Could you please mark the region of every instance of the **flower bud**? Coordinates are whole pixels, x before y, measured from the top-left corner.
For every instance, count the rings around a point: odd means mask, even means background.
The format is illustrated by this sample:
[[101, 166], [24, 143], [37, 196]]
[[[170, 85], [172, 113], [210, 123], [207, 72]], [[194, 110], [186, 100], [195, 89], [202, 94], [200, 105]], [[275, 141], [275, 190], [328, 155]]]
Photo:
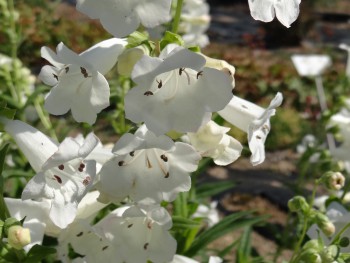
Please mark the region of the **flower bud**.
[[145, 45], [141, 45], [136, 47], [124, 50], [124, 51], [118, 58], [118, 63], [117, 67], [119, 74], [126, 76], [130, 76], [134, 67], [135, 64], [140, 60], [143, 55], [149, 55], [149, 50], [147, 46]]
[[343, 186], [344, 188], [345, 181], [345, 177], [339, 172], [334, 172], [330, 171], [326, 173], [321, 177], [321, 180], [329, 190], [340, 190]]
[[303, 247], [303, 250], [311, 249], [318, 250], [321, 248], [319, 241], [320, 240], [314, 239], [307, 241]]
[[25, 246], [29, 244], [31, 242], [30, 231], [28, 228], [22, 228], [24, 227], [17, 225], [13, 225], [15, 226], [10, 227], [8, 231], [8, 242], [13, 248], [17, 249], [21, 249]]
[[328, 218], [328, 217], [323, 214], [319, 213], [318, 212], [315, 216], [316, 223], [318, 226], [327, 237], [328, 235], [328, 237], [334, 234], [335, 230], [335, 226], [334, 225]]
[[300, 258], [302, 262], [313, 263], [322, 263], [322, 259], [317, 250], [313, 249], [308, 249], [304, 251], [301, 254]]
[[304, 213], [308, 211], [310, 208], [309, 209], [309, 205], [306, 201], [304, 197], [300, 196], [296, 196], [294, 197], [288, 201], [288, 206], [291, 212], [298, 212], [300, 211]]
[[339, 242], [339, 246], [341, 247], [345, 247], [349, 246], [350, 242], [350, 241], [348, 237], [342, 237]]

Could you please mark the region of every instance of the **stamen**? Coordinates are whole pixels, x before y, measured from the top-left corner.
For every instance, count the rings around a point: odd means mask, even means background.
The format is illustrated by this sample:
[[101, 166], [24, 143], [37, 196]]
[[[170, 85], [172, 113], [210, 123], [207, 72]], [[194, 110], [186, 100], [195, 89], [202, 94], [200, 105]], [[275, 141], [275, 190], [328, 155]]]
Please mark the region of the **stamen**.
[[169, 178], [170, 175], [168, 171], [164, 177], [165, 178]]
[[126, 163], [123, 161], [119, 161], [118, 164], [120, 166], [122, 166]]
[[146, 251], [149, 245], [149, 243], [145, 243], [144, 246], [144, 248]]
[[153, 94], [153, 92], [149, 91], [147, 91], [143, 94], [146, 96], [154, 95]]
[[57, 167], [61, 170], [64, 170], [64, 165], [62, 164]]
[[83, 234], [83, 232], [81, 232], [76, 235], [77, 237], [81, 237]]
[[79, 172], [83, 172], [85, 170], [81, 167], [79, 167], [78, 170]]
[[179, 68], [179, 74], [181, 77], [183, 70], [184, 72], [185, 68]]
[[58, 81], [58, 76], [57, 75], [53, 73], [53, 77]]
[[80, 67], [82, 75], [83, 73], [84, 78], [87, 78], [88, 76], [87, 70], [85, 68], [81, 67]]
[[80, 168], [84, 169], [85, 168], [85, 164], [83, 163], [81, 163], [80, 166]]
[[186, 75], [188, 83], [189, 86], [190, 84], [190, 77], [188, 73], [184, 68], [183, 71]]
[[199, 71], [196, 76], [197, 80], [199, 77], [199, 76], [203, 76], [203, 71]]
[[66, 75], [69, 71], [69, 67], [66, 67], [65, 70]]
[[106, 246], [102, 248], [102, 251], [106, 250], [108, 247], [109, 246]]
[[89, 185], [91, 181], [91, 177], [89, 176], [87, 176], [83, 181], [83, 185], [86, 186], [88, 186]]
[[133, 157], [134, 157], [135, 153], [135, 151], [133, 151], [128, 154]]
[[157, 79], [156, 81], [158, 84], [158, 89], [160, 89], [161, 88], [163, 84], [162, 85], [162, 80], [158, 81]]
[[152, 222], [150, 220], [147, 224], [147, 228], [151, 230], [152, 228]]
[[169, 157], [165, 156], [165, 154], [162, 154], [160, 157], [164, 162], [168, 162], [168, 158]]
[[130, 224], [126, 227], [130, 228], [134, 225], [132, 224]]
[[259, 139], [263, 139], [261, 137], [257, 135], [256, 138]]
[[55, 175], [53, 175], [58, 183], [61, 184], [62, 184], [62, 180], [59, 176]]

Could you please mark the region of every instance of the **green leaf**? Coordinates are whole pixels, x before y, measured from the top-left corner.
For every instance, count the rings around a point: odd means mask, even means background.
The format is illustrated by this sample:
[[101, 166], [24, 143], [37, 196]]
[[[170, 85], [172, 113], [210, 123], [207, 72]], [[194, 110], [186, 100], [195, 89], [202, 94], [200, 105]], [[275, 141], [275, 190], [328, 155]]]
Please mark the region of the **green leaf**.
[[212, 182], [208, 183], [199, 185], [196, 190], [196, 194], [197, 198], [207, 198], [218, 194], [232, 188], [237, 184], [231, 180], [229, 181]]
[[4, 221], [6, 221], [4, 220], [10, 216], [10, 215], [4, 200], [4, 190], [3, 192], [4, 184], [4, 179], [2, 175], [2, 171], [3, 171], [6, 154], [8, 150], [9, 146], [9, 144], [5, 144], [0, 150], [0, 219]]
[[172, 216], [173, 224], [172, 230], [174, 231], [191, 229], [200, 227], [201, 223], [197, 221], [192, 219], [185, 218], [180, 216]]
[[251, 212], [245, 211], [241, 212], [235, 213], [224, 218], [218, 223], [214, 225], [214, 226], [198, 235], [192, 244], [192, 245], [185, 253], [186, 256], [191, 257], [195, 256], [201, 249], [203, 249], [210, 243], [224, 235], [234, 230], [244, 227], [253, 225], [266, 219], [265, 216], [250, 218], [246, 217], [251, 215]]
[[198, 46], [192, 46], [187, 48], [189, 49], [189, 50], [193, 52], [200, 53], [201, 51], [200, 47]]
[[251, 252], [251, 242], [250, 244], [251, 227], [249, 226], [247, 227], [246, 227], [240, 239], [236, 254], [236, 263], [249, 263], [251, 262], [250, 258]]
[[180, 35], [172, 33], [173, 32], [167, 31], [166, 31], [164, 35], [164, 36], [160, 42], [160, 49], [163, 50], [167, 45], [172, 43], [177, 44], [180, 46], [184, 46], [184, 42]]
[[27, 257], [24, 263], [34, 263], [41, 262], [41, 260], [46, 258], [50, 255], [56, 253], [56, 249], [39, 245], [34, 245], [30, 250], [27, 255]]

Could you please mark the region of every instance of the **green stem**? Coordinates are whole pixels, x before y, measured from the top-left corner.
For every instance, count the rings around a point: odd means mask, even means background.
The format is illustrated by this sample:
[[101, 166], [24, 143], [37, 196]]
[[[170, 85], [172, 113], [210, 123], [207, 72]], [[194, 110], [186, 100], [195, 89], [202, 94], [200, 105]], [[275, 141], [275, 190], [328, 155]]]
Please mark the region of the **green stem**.
[[55, 131], [49, 118], [45, 113], [42, 108], [41, 104], [39, 100], [41, 98], [36, 98], [34, 104], [35, 108], [40, 119], [45, 128], [49, 131], [51, 137], [57, 141], [58, 141]]
[[183, 4], [183, 0], [177, 0], [176, 12], [175, 13], [172, 26], [172, 32], [175, 34], [177, 34], [180, 21], [182, 9]]
[[344, 226], [344, 227], [334, 238], [331, 244], [333, 245], [334, 244], [339, 240], [341, 236], [350, 226], [350, 221], [348, 224]]

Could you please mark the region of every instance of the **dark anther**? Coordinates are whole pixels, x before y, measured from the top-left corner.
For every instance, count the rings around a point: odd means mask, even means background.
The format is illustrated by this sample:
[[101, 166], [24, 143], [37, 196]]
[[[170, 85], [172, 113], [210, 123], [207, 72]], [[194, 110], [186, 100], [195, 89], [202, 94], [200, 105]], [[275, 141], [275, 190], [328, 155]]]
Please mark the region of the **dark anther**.
[[130, 224], [126, 227], [130, 228], [134, 225], [132, 224]]
[[197, 74], [196, 78], [198, 79], [200, 75], [201, 77], [203, 75], [203, 71], [199, 71]]
[[123, 161], [119, 161], [118, 164], [119, 166], [123, 166], [125, 162]]
[[77, 237], [81, 237], [83, 234], [83, 232], [81, 232], [76, 235]]
[[147, 250], [149, 243], [145, 243], [144, 245], [144, 249]]
[[163, 86], [162, 81], [163, 80], [158, 81], [157, 79], [156, 81], [158, 84], [158, 89], [162, 88], [162, 84]]
[[164, 178], [169, 178], [170, 175], [169, 172], [167, 172]]
[[83, 163], [81, 163], [79, 167], [83, 169], [85, 168], [85, 164]]
[[183, 70], [184, 72], [185, 68], [179, 68], [179, 74], [181, 77]]
[[65, 70], [66, 75], [69, 71], [69, 67], [66, 67]]
[[147, 91], [143, 94], [147, 96], [153, 95], [153, 92], [149, 91]]
[[135, 153], [134, 151], [133, 151], [128, 154], [133, 157]]
[[85, 68], [81, 67], [80, 67], [82, 75], [83, 73], [84, 78], [87, 78], [88, 76], [88, 74]]
[[259, 136], [256, 136], [257, 139], [263, 139]]
[[91, 177], [89, 176], [87, 176], [83, 181], [83, 185], [86, 186], [88, 186], [89, 185], [91, 181]]
[[106, 250], [108, 247], [109, 246], [106, 246], [102, 248], [102, 251]]
[[241, 106], [245, 109], [248, 109], [248, 107], [242, 104]]
[[58, 81], [58, 76], [57, 75], [53, 73], [53, 77]]
[[168, 160], [168, 157], [163, 154], [159, 157], [165, 162], [169, 161]]
[[78, 170], [79, 172], [83, 172], [85, 170], [83, 168], [79, 167]]
[[152, 223], [150, 222], [147, 223], [147, 228], [151, 230], [152, 228]]
[[55, 175], [54, 176], [58, 183], [62, 184], [62, 180], [59, 176]]
[[61, 170], [64, 170], [64, 165], [62, 164], [57, 167]]

